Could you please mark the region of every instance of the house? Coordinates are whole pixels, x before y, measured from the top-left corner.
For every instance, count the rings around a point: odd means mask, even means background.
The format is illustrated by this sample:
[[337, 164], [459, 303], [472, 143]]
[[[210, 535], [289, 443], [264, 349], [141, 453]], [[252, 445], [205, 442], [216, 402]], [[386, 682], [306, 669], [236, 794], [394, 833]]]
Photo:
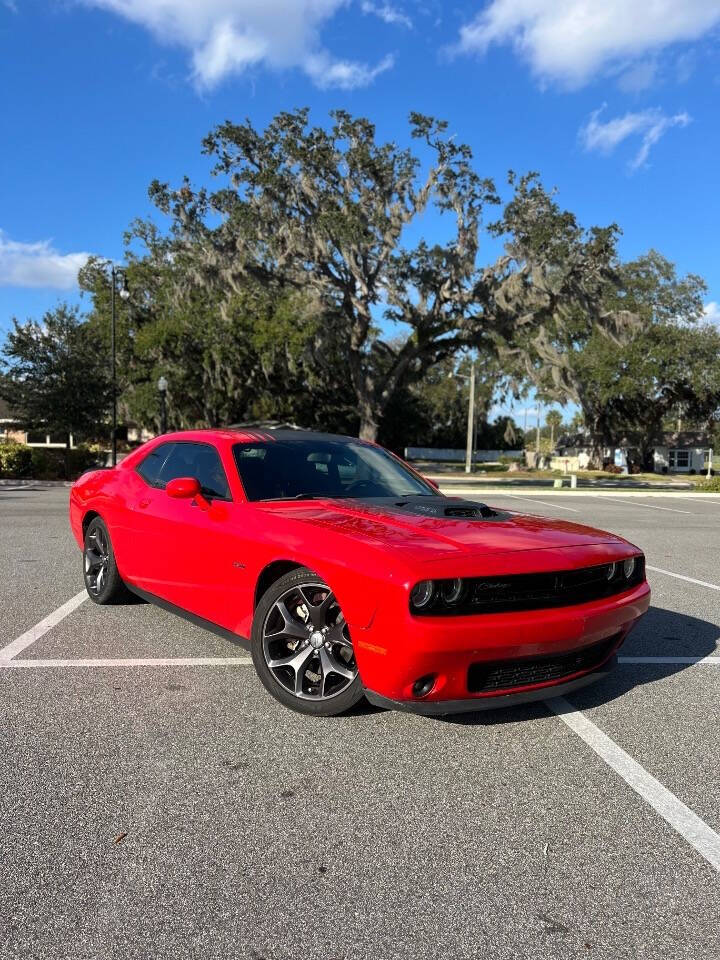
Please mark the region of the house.
[[[567, 434], [559, 437], [556, 448], [551, 458], [550, 469], [571, 473], [587, 469], [591, 460], [592, 448], [586, 436], [581, 433], [571, 435]], [[601, 451], [603, 462], [612, 461], [614, 457], [614, 450], [608, 447], [603, 447]]]
[[7, 403], [4, 399], [0, 398], [0, 442], [9, 440], [21, 443], [25, 443], [27, 434], [20, 426], [10, 410]]
[[[664, 433], [662, 443], [652, 446], [652, 468], [655, 473], [671, 474], [678, 473], [697, 474], [707, 472], [710, 447], [709, 438], [701, 432], [695, 431]], [[559, 438], [557, 448], [551, 460], [551, 468], [571, 472], [586, 469], [590, 460], [591, 447], [586, 436], [579, 434], [575, 436], [564, 436]], [[618, 447], [602, 447], [603, 464], [616, 462], [616, 449], [621, 450], [630, 464], [642, 464], [643, 458], [637, 436], [634, 443], [624, 436], [618, 440]], [[713, 460], [717, 463], [720, 450], [714, 451]]]
[[[12, 441], [33, 447], [52, 448], [65, 448], [65, 438], [51, 434], [43, 430], [35, 430], [29, 431], [24, 428], [10, 409], [6, 401], [0, 398], [0, 441]], [[72, 434], [69, 439], [71, 448], [75, 446]]]
[[[704, 433], [693, 431], [683, 431], [664, 434], [663, 443], [653, 447], [653, 468], [655, 473], [684, 473], [693, 474], [707, 472], [711, 455], [709, 438]], [[720, 451], [715, 451], [716, 456]]]

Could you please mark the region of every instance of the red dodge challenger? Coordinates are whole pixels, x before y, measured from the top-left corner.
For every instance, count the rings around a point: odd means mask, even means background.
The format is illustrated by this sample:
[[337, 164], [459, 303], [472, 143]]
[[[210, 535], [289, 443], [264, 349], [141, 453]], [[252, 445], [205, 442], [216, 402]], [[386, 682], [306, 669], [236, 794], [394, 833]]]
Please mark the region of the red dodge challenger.
[[100, 604], [119, 602], [128, 590], [237, 641], [247, 638], [260, 679], [277, 701], [306, 714], [329, 716], [348, 710], [364, 696], [374, 704], [432, 714], [472, 711], [566, 694], [607, 675], [626, 636], [650, 605], [641, 550], [618, 536], [572, 523], [509, 512], [445, 495], [398, 458], [374, 444], [351, 438], [292, 430], [217, 429], [166, 434], [140, 447], [113, 469], [85, 473], [73, 486], [70, 498], [70, 525], [83, 554], [85, 584], [91, 599]]

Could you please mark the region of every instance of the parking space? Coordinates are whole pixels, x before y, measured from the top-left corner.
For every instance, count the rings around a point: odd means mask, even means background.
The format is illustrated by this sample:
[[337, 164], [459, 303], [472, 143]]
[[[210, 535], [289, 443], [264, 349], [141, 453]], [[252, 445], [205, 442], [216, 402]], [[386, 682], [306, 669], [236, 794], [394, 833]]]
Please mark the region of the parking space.
[[[254, 960], [404, 958], [711, 957], [719, 952], [720, 856], [712, 863], [712, 839], [720, 829], [720, 666], [688, 663], [622, 663], [608, 681], [573, 696], [573, 707], [679, 801], [668, 818], [661, 813], [663, 794], [644, 794], [546, 705], [442, 720], [366, 708], [341, 719], [311, 720], [283, 709], [266, 695], [241, 649], [146, 603], [102, 609], [87, 601], [16, 655], [25, 665], [0, 668], [0, 779], [3, 957], [39, 957], [79, 957], [246, 957]], [[3, 593], [2, 648], [78, 592], [81, 584], [78, 552], [66, 526], [67, 489], [0, 495]], [[720, 500], [632, 498], [629, 503], [566, 494], [520, 499], [482, 495], [490, 503], [615, 530], [643, 548], [650, 565], [716, 585]], [[650, 571], [654, 606], [622, 650], [624, 658], [720, 657], [720, 591]], [[677, 818], [683, 804], [704, 826], [689, 840]], [[77, 659], [103, 661], [98, 666], [72, 666]]]

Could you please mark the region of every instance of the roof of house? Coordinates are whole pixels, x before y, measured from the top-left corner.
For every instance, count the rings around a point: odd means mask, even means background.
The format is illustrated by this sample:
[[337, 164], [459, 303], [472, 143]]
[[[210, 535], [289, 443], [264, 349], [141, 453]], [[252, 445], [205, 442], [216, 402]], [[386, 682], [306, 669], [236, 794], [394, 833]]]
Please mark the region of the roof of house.
[[690, 447], [703, 447], [708, 446], [710, 442], [707, 434], [702, 431], [672, 431], [674, 432], [664, 432], [662, 445], [675, 448]]

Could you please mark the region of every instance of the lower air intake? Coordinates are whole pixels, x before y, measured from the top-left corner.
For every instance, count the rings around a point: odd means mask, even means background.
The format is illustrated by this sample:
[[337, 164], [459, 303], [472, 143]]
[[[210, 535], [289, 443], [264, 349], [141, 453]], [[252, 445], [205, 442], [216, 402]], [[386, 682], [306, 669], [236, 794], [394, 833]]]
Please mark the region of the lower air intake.
[[556, 655], [483, 663], [474, 663], [469, 667], [467, 681], [468, 691], [472, 693], [486, 693], [560, 680], [571, 675], [592, 670], [600, 665], [607, 659], [618, 642], [620, 634], [606, 640], [575, 651]]

